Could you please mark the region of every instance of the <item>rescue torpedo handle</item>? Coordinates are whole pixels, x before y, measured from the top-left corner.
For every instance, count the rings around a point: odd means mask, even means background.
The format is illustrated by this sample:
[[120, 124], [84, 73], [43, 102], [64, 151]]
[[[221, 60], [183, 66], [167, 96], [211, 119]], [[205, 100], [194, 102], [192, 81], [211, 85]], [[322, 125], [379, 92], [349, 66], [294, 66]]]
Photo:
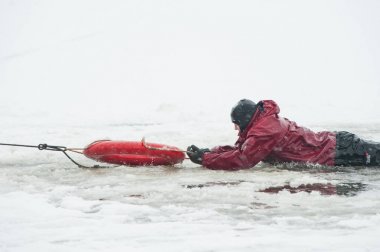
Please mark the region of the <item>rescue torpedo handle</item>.
[[[145, 142], [145, 137], [143, 137], [141, 141], [141, 142], [145, 148], [146, 148], [150, 150], [155, 150], [168, 151], [169, 149], [167, 147], [161, 147], [161, 148], [150, 146]], [[171, 150], [169, 151], [178, 152], [186, 153], [189, 151], [185, 151], [180, 149], [170, 149]]]

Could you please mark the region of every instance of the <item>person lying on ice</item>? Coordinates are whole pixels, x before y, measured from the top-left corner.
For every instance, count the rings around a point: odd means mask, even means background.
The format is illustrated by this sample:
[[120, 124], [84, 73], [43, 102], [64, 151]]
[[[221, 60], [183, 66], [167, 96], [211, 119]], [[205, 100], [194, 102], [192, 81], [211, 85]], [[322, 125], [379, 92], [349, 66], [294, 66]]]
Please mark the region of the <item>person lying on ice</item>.
[[264, 100], [257, 103], [247, 99], [242, 99], [233, 108], [231, 112], [231, 117], [232, 121], [235, 125], [235, 129], [239, 130], [239, 137], [234, 146], [219, 146], [212, 149], [202, 149], [192, 145], [187, 148], [187, 154], [192, 162], [203, 165], [207, 168], [217, 170], [234, 170], [251, 168], [261, 161], [272, 163], [284, 163], [289, 162], [319, 164], [329, 166], [373, 166], [380, 165], [380, 143], [366, 141], [349, 132], [343, 131], [333, 132], [325, 131], [316, 133], [306, 128], [298, 126], [295, 122], [279, 116], [280, 108], [273, 100]]

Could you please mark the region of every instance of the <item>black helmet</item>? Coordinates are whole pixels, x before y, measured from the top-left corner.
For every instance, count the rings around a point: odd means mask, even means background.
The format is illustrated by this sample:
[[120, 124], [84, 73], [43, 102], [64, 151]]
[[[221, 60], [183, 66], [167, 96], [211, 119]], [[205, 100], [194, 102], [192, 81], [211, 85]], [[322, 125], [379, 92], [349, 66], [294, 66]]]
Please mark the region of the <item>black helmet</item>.
[[257, 104], [250, 100], [246, 99], [241, 99], [232, 109], [231, 114], [231, 118], [232, 122], [238, 125], [239, 125], [240, 129], [243, 130], [247, 127], [249, 123], [257, 108]]

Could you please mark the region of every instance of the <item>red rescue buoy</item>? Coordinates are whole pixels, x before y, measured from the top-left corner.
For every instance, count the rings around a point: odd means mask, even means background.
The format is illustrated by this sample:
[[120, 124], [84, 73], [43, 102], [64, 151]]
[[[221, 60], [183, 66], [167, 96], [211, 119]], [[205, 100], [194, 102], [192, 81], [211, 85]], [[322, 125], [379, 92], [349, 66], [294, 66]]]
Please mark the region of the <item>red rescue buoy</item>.
[[186, 156], [183, 151], [175, 147], [161, 144], [151, 143], [145, 143], [144, 138], [141, 142], [133, 141], [116, 141], [104, 140], [93, 142], [84, 149], [83, 154], [87, 157], [100, 162], [104, 162], [114, 164], [137, 166], [156, 165], [173, 165], [182, 162]]

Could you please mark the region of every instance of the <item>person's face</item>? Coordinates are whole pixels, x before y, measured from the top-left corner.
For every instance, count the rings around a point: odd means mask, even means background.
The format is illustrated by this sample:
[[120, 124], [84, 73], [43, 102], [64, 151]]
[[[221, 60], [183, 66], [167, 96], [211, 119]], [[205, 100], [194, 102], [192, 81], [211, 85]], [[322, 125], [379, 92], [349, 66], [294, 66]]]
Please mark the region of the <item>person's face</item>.
[[234, 129], [239, 131], [240, 133], [240, 129], [239, 125], [235, 124], [234, 125]]

